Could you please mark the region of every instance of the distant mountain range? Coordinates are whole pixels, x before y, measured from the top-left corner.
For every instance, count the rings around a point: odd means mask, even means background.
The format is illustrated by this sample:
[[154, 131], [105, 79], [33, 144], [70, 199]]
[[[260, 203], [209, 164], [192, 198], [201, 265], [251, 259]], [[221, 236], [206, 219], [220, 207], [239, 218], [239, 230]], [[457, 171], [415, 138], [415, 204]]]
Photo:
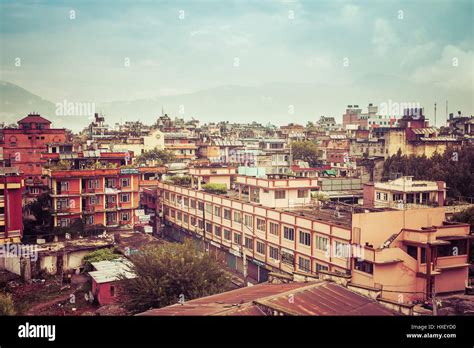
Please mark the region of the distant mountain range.
[[[445, 116], [445, 102], [447, 98], [454, 113], [464, 106], [468, 113], [472, 110], [473, 102], [468, 94], [464, 95], [440, 89], [435, 97], [427, 94], [425, 86], [417, 85], [391, 75], [367, 75], [348, 85], [328, 85], [304, 83], [270, 83], [254, 87], [228, 85], [180, 95], [160, 96], [151, 99], [105, 102], [96, 101], [96, 111], [105, 115], [106, 121], [110, 126], [120, 122], [140, 120], [146, 124], [154, 124], [162, 109], [172, 117], [177, 116], [187, 118], [194, 117], [203, 122], [227, 121], [232, 122], [250, 122], [255, 121], [265, 124], [270, 123], [278, 125], [293, 122], [304, 124], [308, 121], [316, 121], [321, 115], [334, 116], [340, 122], [347, 104], [357, 104], [365, 111], [369, 102], [376, 104], [394, 102], [419, 102], [425, 109], [425, 114], [433, 120], [434, 97], [438, 100], [438, 126]], [[56, 105], [12, 83], [0, 81], [0, 120], [6, 123], [13, 123], [34, 110], [53, 122], [54, 127], [65, 127], [77, 132], [90, 124], [90, 118], [86, 116], [56, 116]], [[383, 84], [388, 92], [382, 93], [376, 87]]]

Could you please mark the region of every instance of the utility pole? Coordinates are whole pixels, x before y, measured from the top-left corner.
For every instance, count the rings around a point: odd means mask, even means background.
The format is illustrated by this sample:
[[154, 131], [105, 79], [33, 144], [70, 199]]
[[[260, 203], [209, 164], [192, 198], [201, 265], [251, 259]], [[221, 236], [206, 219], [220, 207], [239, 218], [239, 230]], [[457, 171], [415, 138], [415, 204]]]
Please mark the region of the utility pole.
[[436, 117], [437, 105], [435, 101], [434, 106], [434, 125], [436, 128]]

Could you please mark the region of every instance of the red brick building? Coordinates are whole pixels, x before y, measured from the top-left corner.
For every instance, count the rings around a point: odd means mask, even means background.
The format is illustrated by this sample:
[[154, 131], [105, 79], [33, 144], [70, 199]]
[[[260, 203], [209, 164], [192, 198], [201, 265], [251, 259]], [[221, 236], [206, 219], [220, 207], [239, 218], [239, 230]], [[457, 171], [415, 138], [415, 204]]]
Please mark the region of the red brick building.
[[22, 192], [24, 188], [24, 182], [18, 168], [0, 168], [0, 245], [6, 243], [19, 243], [23, 232], [22, 215]]
[[29, 114], [28, 116], [18, 121], [18, 128], [8, 128], [0, 129], [0, 146], [3, 151], [3, 166], [8, 167], [13, 166], [18, 167], [20, 171], [24, 173], [27, 190], [27, 195], [33, 197], [45, 191], [47, 187], [46, 179], [42, 175], [42, 168], [47, 161], [41, 157], [42, 153], [47, 152], [48, 144], [57, 144], [58, 148], [62, 145], [67, 144], [69, 140], [69, 136], [65, 129], [57, 129], [51, 128], [51, 122], [38, 114]]
[[53, 226], [67, 227], [76, 219], [82, 219], [88, 229], [99, 225], [104, 226], [108, 229], [115, 229], [132, 230], [136, 222], [135, 211], [139, 206], [139, 183], [141, 175], [138, 169], [86, 169], [82, 170], [45, 170], [44, 173], [48, 179], [52, 204]]

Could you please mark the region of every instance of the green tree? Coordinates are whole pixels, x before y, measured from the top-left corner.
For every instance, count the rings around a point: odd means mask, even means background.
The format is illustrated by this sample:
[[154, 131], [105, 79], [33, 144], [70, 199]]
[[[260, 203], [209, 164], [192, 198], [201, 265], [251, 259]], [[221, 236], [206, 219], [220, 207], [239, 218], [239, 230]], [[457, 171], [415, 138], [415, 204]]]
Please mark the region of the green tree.
[[85, 271], [89, 271], [92, 270], [92, 263], [94, 262], [105, 261], [109, 261], [114, 260], [120, 257], [122, 255], [115, 253], [115, 252], [113, 248], [106, 248], [102, 249], [99, 249], [85, 255], [83, 259], [85, 266]]
[[[465, 223], [470, 224], [470, 232], [474, 234], [474, 207], [471, 207], [461, 212], [453, 214], [451, 221]], [[469, 251], [470, 258], [470, 262], [471, 264], [474, 260], [474, 243], [470, 241], [470, 253]]]
[[459, 149], [450, 147], [442, 154], [435, 152], [429, 159], [425, 156], [409, 156], [403, 155], [400, 149], [397, 154], [390, 157], [385, 161], [384, 166], [383, 176], [388, 179], [393, 179], [395, 174], [399, 173], [403, 175], [413, 176], [415, 180], [445, 181], [448, 188], [448, 197], [457, 198], [460, 196], [467, 197], [474, 197], [474, 146], [465, 146]]
[[182, 244], [169, 243], [157, 246], [148, 246], [138, 253], [130, 255], [130, 259], [133, 265], [131, 270], [137, 277], [129, 280], [123, 274], [121, 278], [120, 297], [125, 307], [132, 312], [140, 312], [152, 308], [158, 308], [177, 303], [180, 299], [185, 301], [225, 291], [230, 288], [230, 281], [219, 264], [209, 255], [196, 250], [194, 243], [188, 241]]
[[138, 164], [146, 164], [153, 161], [156, 165], [162, 165], [173, 162], [175, 159], [175, 155], [172, 151], [166, 150], [161, 150], [155, 147], [154, 149], [147, 151], [140, 155], [135, 158], [135, 162]]
[[317, 145], [311, 141], [295, 141], [290, 144], [292, 152], [293, 159], [297, 160], [301, 160], [307, 162], [312, 167], [319, 165], [318, 157], [320, 156], [320, 152]]
[[451, 221], [460, 222], [470, 224], [471, 233], [472, 232], [474, 232], [474, 207], [472, 207], [460, 212], [453, 214]]
[[11, 295], [9, 294], [4, 294], [0, 293], [0, 316], [12, 316], [16, 315], [16, 313], [13, 300]]
[[223, 194], [227, 193], [227, 187], [225, 184], [213, 183], [209, 183], [202, 185], [202, 189], [207, 192], [217, 194]]

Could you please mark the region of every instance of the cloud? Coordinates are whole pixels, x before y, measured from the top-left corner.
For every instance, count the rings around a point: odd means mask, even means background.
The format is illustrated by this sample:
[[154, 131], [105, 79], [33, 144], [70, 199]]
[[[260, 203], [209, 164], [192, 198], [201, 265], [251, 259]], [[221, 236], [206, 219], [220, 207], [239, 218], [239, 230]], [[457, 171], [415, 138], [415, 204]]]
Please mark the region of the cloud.
[[465, 92], [469, 90], [473, 91], [474, 75], [474, 51], [470, 50], [463, 50], [455, 46], [447, 45], [443, 49], [440, 59], [432, 63], [421, 67], [416, 70], [413, 75], [415, 82], [426, 84], [432, 84], [433, 86], [446, 88]]
[[390, 50], [395, 49], [399, 43], [399, 39], [397, 34], [390, 25], [387, 20], [379, 18], [375, 20], [374, 26], [374, 30], [372, 40], [372, 45], [373, 43], [375, 53], [380, 56], [384, 56], [388, 54]]

